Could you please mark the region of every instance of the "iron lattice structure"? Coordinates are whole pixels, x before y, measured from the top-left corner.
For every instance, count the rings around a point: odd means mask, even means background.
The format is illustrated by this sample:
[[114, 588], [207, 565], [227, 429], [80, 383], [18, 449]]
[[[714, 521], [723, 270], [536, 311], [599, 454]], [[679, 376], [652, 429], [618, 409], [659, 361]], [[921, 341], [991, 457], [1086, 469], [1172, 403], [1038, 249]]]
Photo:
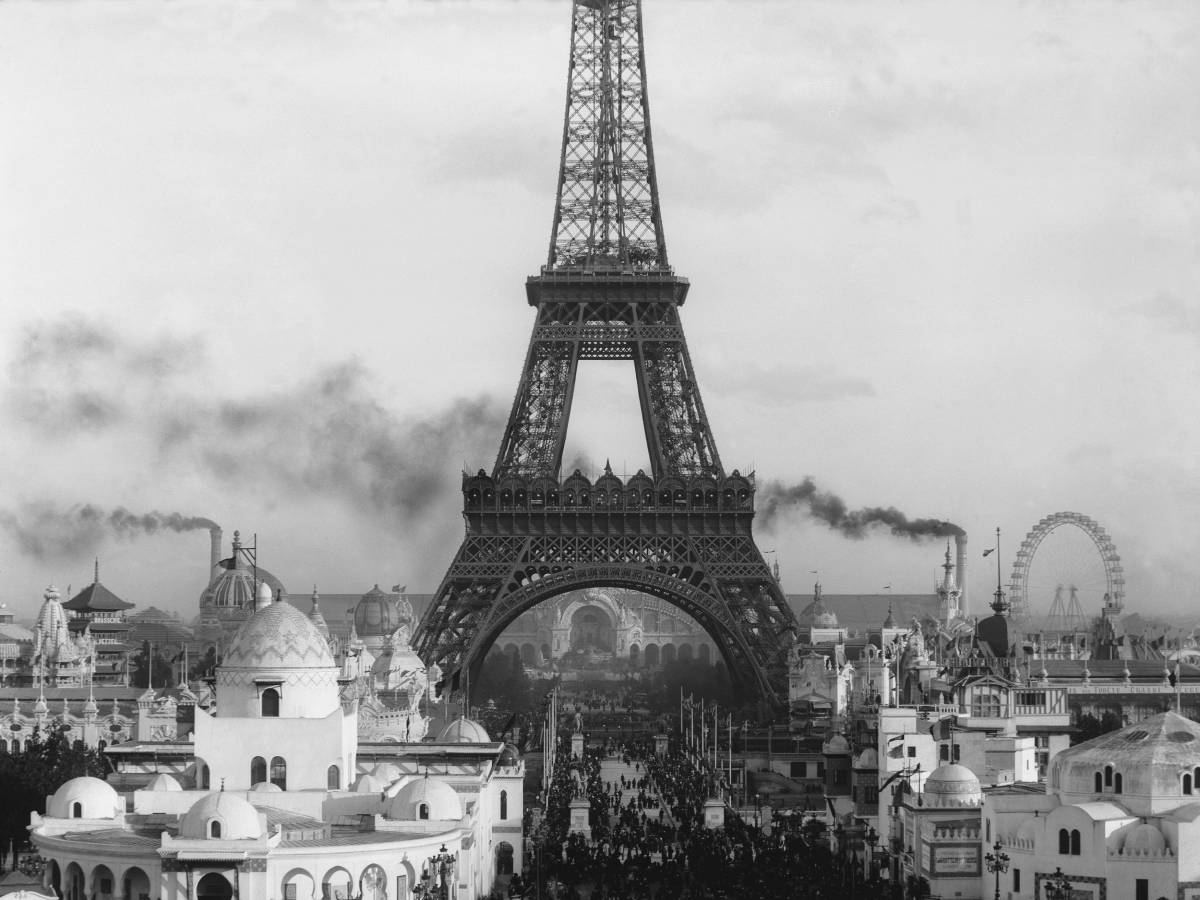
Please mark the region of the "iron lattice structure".
[[[781, 702], [786, 699], [785, 636], [796, 620], [752, 537], [754, 478], [723, 470], [706, 416], [679, 315], [690, 285], [668, 266], [656, 185], [645, 74], [640, 0], [574, 0], [570, 71], [557, 195], [548, 263], [526, 283], [527, 301], [537, 309], [533, 333], [495, 467], [462, 478], [466, 536], [415, 635], [417, 653], [451, 676], [478, 669], [487, 650], [510, 622], [538, 603], [568, 591], [597, 586], [629, 587], [669, 601], [694, 617], [713, 638], [735, 680], [765, 700]], [[560, 472], [577, 371], [580, 360], [632, 360], [652, 470], [622, 481], [609, 470], [593, 482], [577, 471], [564, 478]]]

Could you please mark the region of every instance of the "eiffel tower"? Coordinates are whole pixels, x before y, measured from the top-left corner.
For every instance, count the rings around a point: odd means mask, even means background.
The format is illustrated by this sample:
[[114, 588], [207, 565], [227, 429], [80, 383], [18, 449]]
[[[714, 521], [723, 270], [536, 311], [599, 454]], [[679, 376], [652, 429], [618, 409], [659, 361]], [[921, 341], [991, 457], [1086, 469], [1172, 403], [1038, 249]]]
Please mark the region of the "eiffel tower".
[[[706, 416], [679, 316], [690, 286], [668, 263], [656, 180], [646, 84], [640, 0], [573, 0], [569, 80], [558, 184], [548, 262], [526, 282], [527, 301], [537, 313], [522, 373], [495, 467], [462, 478], [466, 535], [416, 633], [415, 648], [427, 664], [437, 663], [452, 684], [479, 668], [488, 649], [508, 624], [532, 607], [565, 592], [599, 586], [631, 588], [664, 599], [695, 618], [715, 642], [736, 684], [772, 705], [786, 701], [785, 636], [796, 620], [753, 538], [755, 477], [724, 471]], [[651, 468], [622, 481], [609, 467], [594, 482], [579, 472], [560, 472], [578, 365], [585, 360], [631, 360], [634, 366]]]

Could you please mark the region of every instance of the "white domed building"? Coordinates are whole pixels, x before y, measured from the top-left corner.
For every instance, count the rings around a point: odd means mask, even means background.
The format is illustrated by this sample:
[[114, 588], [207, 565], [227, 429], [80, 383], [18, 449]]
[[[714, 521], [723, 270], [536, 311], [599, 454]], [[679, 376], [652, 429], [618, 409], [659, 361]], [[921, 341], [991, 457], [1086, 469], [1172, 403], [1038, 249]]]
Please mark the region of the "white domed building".
[[1016, 900], [1045, 896], [1045, 880], [1059, 868], [1070, 882], [1074, 897], [1191, 900], [1200, 899], [1200, 725], [1174, 712], [1165, 712], [1057, 753], [1051, 762], [1043, 793], [1003, 788], [989, 790], [983, 810], [984, 842], [999, 840], [1010, 859], [1009, 871], [1001, 876], [1001, 891]]
[[[286, 602], [274, 600], [267, 584], [256, 595], [256, 608], [235, 634], [216, 672], [215, 704], [197, 711], [192, 742], [122, 744], [113, 784], [146, 784], [123, 795], [102, 779], [80, 778], [67, 782], [48, 800], [46, 816], [32, 814], [31, 837], [46, 863], [43, 882], [66, 900], [331, 900], [412, 900], [423, 872], [440, 873], [445, 860], [448, 895], [463, 900], [484, 897], [521, 869], [524, 765], [511, 750], [470, 720], [452, 723], [443, 739], [416, 745], [357, 741], [358, 700], [341, 698], [341, 673], [316, 622]], [[168, 757], [175, 768], [153, 768]], [[176, 765], [184, 752], [192, 764]]]

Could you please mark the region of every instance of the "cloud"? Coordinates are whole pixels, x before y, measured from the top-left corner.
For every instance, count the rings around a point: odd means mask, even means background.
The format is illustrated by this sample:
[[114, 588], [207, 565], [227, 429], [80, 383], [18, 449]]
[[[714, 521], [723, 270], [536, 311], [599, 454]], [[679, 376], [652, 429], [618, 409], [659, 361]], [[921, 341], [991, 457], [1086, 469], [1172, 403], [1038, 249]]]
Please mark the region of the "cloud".
[[827, 402], [876, 396], [875, 388], [869, 380], [858, 376], [841, 374], [818, 366], [785, 366], [768, 367], [739, 365], [736, 371], [726, 373], [710, 382], [714, 394], [748, 397], [765, 406], [785, 406], [798, 403]]
[[1165, 290], [1161, 290], [1149, 298], [1133, 305], [1132, 311], [1143, 316], [1156, 326], [1170, 333], [1186, 335], [1200, 340], [1200, 301], [1194, 299], [1189, 302], [1177, 295]]

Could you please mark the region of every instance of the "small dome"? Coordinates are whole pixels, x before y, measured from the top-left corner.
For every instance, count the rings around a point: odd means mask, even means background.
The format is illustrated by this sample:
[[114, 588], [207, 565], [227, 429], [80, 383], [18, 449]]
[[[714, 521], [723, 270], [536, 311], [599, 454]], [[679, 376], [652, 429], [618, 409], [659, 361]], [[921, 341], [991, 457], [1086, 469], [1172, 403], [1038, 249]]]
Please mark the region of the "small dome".
[[835, 734], [828, 738], [822, 745], [822, 755], [846, 755], [850, 754], [851, 750], [849, 743], [845, 737], [839, 734]]
[[283, 792], [282, 788], [271, 782], [266, 781], [256, 783], [251, 787], [250, 791], [257, 793], [268, 793]]
[[47, 816], [58, 818], [110, 819], [125, 811], [125, 805], [111, 785], [100, 779], [88, 776], [82, 776], [70, 780], [60, 786], [47, 803]]
[[221, 608], [243, 608], [249, 610], [254, 609], [257, 592], [256, 578], [268, 586], [273, 596], [277, 594], [286, 596], [287, 592], [278, 578], [261, 567], [249, 568], [242, 557], [239, 538], [235, 533], [234, 553], [231, 557], [220, 561], [215, 570], [216, 574], [202, 594], [201, 606], [210, 605]]
[[520, 753], [514, 745], [510, 743], [506, 743], [501, 752], [498, 761], [498, 765], [502, 767], [515, 767], [520, 763], [521, 757]]
[[403, 776], [403, 772], [395, 763], [378, 763], [371, 771], [371, 775], [388, 785]]
[[363, 596], [355, 607], [353, 621], [356, 632], [361, 637], [377, 637], [391, 634], [405, 622], [392, 596], [384, 593], [377, 584]]
[[[433, 820], [459, 820], [462, 816], [462, 806], [458, 794], [441, 779], [427, 777], [414, 779], [400, 791], [390, 805], [388, 813], [389, 818], [405, 821], [411, 821], [426, 818]], [[421, 816], [421, 805], [427, 806], [427, 815]]]
[[152, 791], [182, 791], [182, 787], [178, 781], [170, 775], [164, 773], [158, 775], [146, 785], [145, 790]]
[[277, 602], [257, 611], [237, 631], [221, 663], [221, 668], [273, 668], [296, 669], [331, 668], [335, 665], [326, 642], [306, 615], [287, 602]]
[[387, 788], [388, 782], [381, 779], [372, 774], [368, 773], [360, 776], [354, 784], [354, 791], [358, 793], [381, 793]]
[[1160, 855], [1166, 847], [1165, 837], [1159, 829], [1148, 823], [1142, 823], [1134, 828], [1125, 840], [1123, 847], [1123, 854], [1127, 856], [1132, 855]]
[[460, 718], [449, 723], [438, 736], [438, 742], [463, 743], [490, 743], [491, 739], [485, 727], [477, 722], [464, 718]]
[[[180, 820], [180, 837], [192, 839], [248, 840], [261, 838], [263, 830], [258, 811], [249, 802], [231, 793], [221, 791], [210, 793], [196, 802]], [[219, 824], [219, 830], [214, 834], [213, 823]]]
[[973, 806], [982, 803], [982, 792], [979, 780], [969, 768], [959, 764], [948, 764], [940, 767], [929, 775], [924, 786], [924, 795], [931, 800], [936, 799], [940, 805]]

